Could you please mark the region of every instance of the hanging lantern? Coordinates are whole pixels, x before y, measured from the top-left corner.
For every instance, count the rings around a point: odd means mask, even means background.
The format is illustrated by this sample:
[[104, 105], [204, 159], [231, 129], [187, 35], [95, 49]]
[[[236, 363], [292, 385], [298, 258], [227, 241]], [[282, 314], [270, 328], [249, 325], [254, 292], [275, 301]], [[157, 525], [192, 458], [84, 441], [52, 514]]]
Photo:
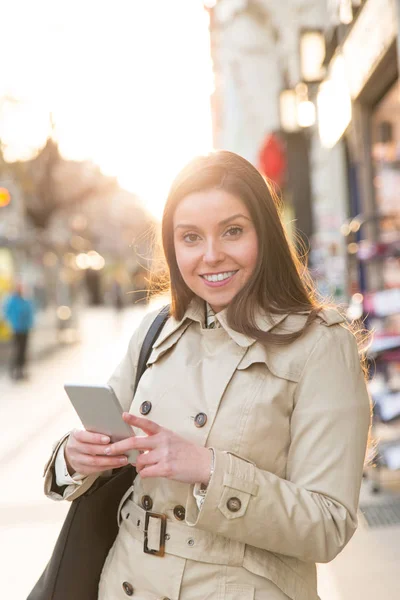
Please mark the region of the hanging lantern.
[[258, 167], [261, 173], [274, 182], [277, 186], [282, 187], [285, 181], [287, 165], [286, 152], [285, 147], [283, 143], [276, 134], [268, 134], [259, 152], [258, 159]]
[[0, 187], [0, 208], [8, 206], [10, 204], [11, 198], [9, 191], [6, 188]]

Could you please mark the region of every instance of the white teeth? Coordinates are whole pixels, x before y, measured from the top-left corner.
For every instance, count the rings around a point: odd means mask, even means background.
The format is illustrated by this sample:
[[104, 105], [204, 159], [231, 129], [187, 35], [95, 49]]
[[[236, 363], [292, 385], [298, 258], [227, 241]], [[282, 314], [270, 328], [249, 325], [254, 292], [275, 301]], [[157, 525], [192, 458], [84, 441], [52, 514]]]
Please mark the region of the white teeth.
[[230, 271], [232, 272], [228, 272], [210, 275], [206, 275], [202, 276], [208, 281], [211, 282], [215, 282], [224, 280], [232, 276], [237, 272], [235, 271]]

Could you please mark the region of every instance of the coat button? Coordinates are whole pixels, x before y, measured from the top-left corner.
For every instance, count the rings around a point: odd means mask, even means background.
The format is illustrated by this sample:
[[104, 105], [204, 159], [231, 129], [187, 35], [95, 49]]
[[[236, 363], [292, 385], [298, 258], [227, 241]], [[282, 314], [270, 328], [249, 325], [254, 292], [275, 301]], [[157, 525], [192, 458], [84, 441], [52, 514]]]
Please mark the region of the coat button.
[[182, 521], [185, 519], [185, 509], [183, 506], [179, 505], [178, 505], [174, 507], [173, 511], [174, 515], [177, 520]]
[[207, 420], [207, 415], [204, 413], [201, 412], [197, 414], [194, 421], [196, 427], [200, 428], [204, 426], [206, 424]]
[[140, 408], [140, 412], [142, 415], [146, 415], [149, 414], [152, 408], [152, 406], [151, 402], [147, 401], [145, 401], [141, 404]]
[[146, 511], [150, 511], [151, 510], [153, 506], [153, 502], [150, 496], [146, 495], [144, 495], [141, 500], [142, 506]]
[[126, 582], [126, 581], [122, 583], [122, 586], [124, 591], [128, 596], [132, 596], [134, 593], [134, 589], [132, 585], [128, 582]]
[[233, 497], [229, 499], [227, 503], [227, 508], [232, 512], [237, 512], [240, 510], [241, 506], [241, 502], [239, 498]]

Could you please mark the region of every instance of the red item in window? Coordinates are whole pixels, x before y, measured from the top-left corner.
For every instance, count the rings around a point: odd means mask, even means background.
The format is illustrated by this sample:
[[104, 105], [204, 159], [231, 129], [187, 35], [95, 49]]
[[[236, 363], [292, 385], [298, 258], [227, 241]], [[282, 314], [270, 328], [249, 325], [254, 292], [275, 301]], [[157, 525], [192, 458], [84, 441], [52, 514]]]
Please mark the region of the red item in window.
[[262, 173], [280, 187], [282, 186], [285, 180], [287, 165], [286, 152], [283, 142], [274, 134], [269, 134], [266, 138], [259, 152], [258, 159], [258, 167], [261, 173]]

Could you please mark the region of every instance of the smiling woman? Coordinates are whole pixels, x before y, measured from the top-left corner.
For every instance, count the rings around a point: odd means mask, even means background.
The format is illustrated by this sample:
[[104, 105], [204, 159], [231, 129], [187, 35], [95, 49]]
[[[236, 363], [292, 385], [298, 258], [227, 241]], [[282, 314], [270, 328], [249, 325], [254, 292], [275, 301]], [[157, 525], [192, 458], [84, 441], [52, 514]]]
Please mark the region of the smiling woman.
[[147, 360], [147, 368], [132, 400], [132, 392], [141, 348], [147, 331], [154, 328], [155, 313], [147, 316], [132, 337], [126, 356], [109, 381], [135, 434], [113, 444], [90, 432], [73, 432], [59, 441], [46, 469], [45, 493], [54, 498], [72, 500], [87, 491], [102, 472], [118, 466], [132, 448], [140, 451], [136, 460], [136, 477], [121, 500], [118, 512], [119, 532], [105, 562], [99, 582], [98, 600], [134, 595], [143, 600], [166, 599], [275, 600], [318, 600], [315, 563], [331, 561], [347, 543], [357, 527], [357, 508], [369, 426], [369, 402], [355, 338], [337, 310], [317, 304], [306, 273], [286, 239], [274, 198], [261, 174], [242, 157], [224, 150], [194, 159], [176, 176], [167, 199], [162, 224], [163, 243], [170, 273], [172, 299], [171, 312]]

